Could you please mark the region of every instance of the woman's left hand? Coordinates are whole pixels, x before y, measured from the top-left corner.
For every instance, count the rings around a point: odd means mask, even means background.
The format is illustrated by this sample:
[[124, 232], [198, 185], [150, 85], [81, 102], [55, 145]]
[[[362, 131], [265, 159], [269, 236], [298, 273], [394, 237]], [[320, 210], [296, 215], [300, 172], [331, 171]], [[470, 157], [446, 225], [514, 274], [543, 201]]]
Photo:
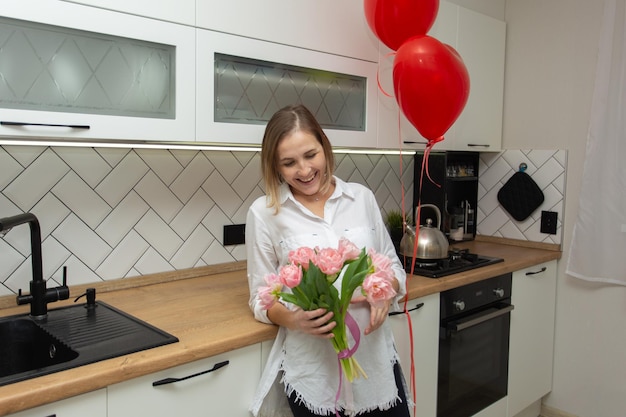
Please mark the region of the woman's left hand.
[[364, 334], [367, 335], [378, 329], [384, 322], [388, 316], [389, 311], [392, 300], [388, 300], [380, 303], [376, 306], [369, 304], [367, 300], [364, 296], [357, 296], [352, 298], [351, 303], [358, 303], [363, 302], [368, 304], [370, 308], [370, 319], [369, 326], [364, 330]]

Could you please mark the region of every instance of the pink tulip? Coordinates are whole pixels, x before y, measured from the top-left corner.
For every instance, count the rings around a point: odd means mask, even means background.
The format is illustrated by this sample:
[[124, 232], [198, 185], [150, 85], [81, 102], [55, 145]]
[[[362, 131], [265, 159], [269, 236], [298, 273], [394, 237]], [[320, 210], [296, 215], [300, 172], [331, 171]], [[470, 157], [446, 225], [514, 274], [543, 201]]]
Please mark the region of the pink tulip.
[[375, 272], [364, 279], [362, 287], [368, 301], [371, 305], [379, 307], [386, 301], [392, 298], [397, 294], [393, 287], [391, 281], [387, 278], [386, 274], [379, 274]]
[[326, 275], [334, 275], [339, 273], [343, 267], [344, 263], [344, 258], [338, 250], [331, 248], [323, 248], [325, 249], [318, 250], [315, 263], [318, 268]]
[[283, 285], [278, 275], [274, 274], [267, 274], [264, 279], [268, 285], [263, 287], [260, 287], [257, 291], [262, 308], [267, 310], [272, 307], [275, 302], [279, 299], [282, 289]]
[[293, 288], [300, 284], [302, 277], [302, 270], [300, 267], [293, 264], [287, 264], [282, 267], [279, 272], [280, 282], [281, 280], [282, 284], [289, 288]]
[[296, 265], [300, 265], [304, 270], [308, 270], [310, 260], [315, 260], [316, 255], [314, 249], [307, 247], [300, 247], [299, 249], [293, 250], [289, 252], [288, 258], [290, 262]]
[[342, 237], [339, 241], [338, 250], [343, 257], [344, 261], [357, 259], [360, 255], [361, 251], [354, 243], [347, 239]]
[[373, 249], [369, 248], [368, 254], [374, 267], [375, 272], [380, 274], [384, 274], [388, 280], [394, 279], [395, 275], [392, 268], [392, 263], [390, 258], [382, 254], [378, 253]]

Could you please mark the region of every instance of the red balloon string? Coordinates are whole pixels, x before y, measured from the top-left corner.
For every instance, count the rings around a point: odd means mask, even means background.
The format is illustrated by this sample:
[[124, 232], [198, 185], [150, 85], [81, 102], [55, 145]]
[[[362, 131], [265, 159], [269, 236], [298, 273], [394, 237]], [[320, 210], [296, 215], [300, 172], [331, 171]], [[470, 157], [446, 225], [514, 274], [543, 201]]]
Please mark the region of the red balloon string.
[[422, 159], [421, 169], [419, 181], [419, 196], [416, 208], [415, 221], [415, 236], [410, 273], [413, 274], [415, 267], [419, 237], [419, 231], [421, 222], [420, 220], [422, 188], [423, 184], [424, 172], [431, 182], [438, 187], [442, 187], [431, 178], [428, 167], [429, 156], [432, 149], [435, 144], [445, 139], [443, 135], [433, 140], [429, 140], [424, 152]]
[[[408, 311], [408, 276], [405, 282], [405, 294], [403, 306], [403, 315], [406, 316], [410, 343], [410, 384], [414, 406], [413, 405], [414, 413], [412, 414], [416, 415], [417, 409], [415, 401], [416, 395], [416, 384], [415, 380], [416, 376], [415, 371], [414, 352], [413, 331], [411, 317]], [[403, 179], [404, 175], [403, 166], [403, 160], [401, 130], [401, 125], [400, 110], [398, 110], [397, 125], [398, 129], [399, 149], [399, 168], [401, 191], [401, 208], [404, 228], [406, 229], [406, 212], [404, 185]], [[406, 234], [406, 230], [402, 231]], [[403, 253], [402, 257], [406, 257]], [[403, 258], [403, 266], [405, 262]]]
[[[380, 79], [380, 67], [378, 67], [376, 77], [379, 90], [387, 97], [388, 97], [392, 98], [393, 96], [385, 91], [381, 84]], [[394, 51], [391, 52], [386, 54], [385, 58], [391, 57], [389, 56], [393, 56], [397, 53]]]

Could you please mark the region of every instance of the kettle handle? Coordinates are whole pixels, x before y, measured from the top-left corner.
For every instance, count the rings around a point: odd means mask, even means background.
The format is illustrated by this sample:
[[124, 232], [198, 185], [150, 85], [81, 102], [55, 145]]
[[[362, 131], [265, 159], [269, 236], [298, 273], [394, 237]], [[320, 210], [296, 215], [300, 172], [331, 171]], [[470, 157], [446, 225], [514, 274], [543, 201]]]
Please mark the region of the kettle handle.
[[[437, 206], [433, 204], [421, 204], [415, 208], [417, 209], [415, 210], [421, 210], [422, 207], [427, 207], [432, 208], [435, 212], [437, 216], [437, 228], [440, 229], [441, 227], [441, 212]], [[417, 219], [417, 216], [415, 216], [415, 219]]]

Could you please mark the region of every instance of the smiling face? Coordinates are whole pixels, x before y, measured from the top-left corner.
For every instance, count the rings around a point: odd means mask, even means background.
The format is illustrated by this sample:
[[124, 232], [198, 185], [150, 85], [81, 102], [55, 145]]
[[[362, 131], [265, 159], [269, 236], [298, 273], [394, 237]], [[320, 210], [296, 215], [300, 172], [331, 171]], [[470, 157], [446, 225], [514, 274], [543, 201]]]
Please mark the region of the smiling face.
[[319, 192], [322, 185], [327, 163], [323, 148], [314, 135], [301, 130], [295, 130], [294, 132], [282, 138], [277, 148], [277, 160], [279, 172], [283, 179], [290, 187], [294, 196], [314, 196]]

